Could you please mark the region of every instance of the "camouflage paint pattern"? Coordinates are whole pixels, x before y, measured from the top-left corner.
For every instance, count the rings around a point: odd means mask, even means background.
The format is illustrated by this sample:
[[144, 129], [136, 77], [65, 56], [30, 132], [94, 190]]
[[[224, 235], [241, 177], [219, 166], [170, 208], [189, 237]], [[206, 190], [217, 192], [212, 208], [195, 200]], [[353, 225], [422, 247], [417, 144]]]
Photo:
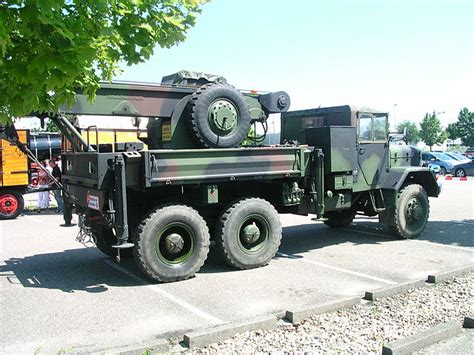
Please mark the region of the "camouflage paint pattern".
[[300, 178], [305, 177], [310, 151], [302, 147], [264, 147], [260, 148], [253, 148], [182, 150], [168, 150], [148, 151], [144, 152], [145, 172], [145, 187], [175, 184], [186, 184], [224, 181], [259, 180], [266, 180], [278, 178]]

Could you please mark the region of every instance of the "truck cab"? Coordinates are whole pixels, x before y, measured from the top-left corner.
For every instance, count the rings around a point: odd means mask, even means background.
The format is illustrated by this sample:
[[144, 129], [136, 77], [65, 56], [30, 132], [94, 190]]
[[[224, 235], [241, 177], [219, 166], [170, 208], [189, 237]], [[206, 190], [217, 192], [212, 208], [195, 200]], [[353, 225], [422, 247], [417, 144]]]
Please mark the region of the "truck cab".
[[377, 215], [387, 224], [393, 223], [393, 212], [396, 206], [398, 193], [406, 185], [415, 183], [421, 185], [429, 197], [438, 197], [439, 189], [434, 176], [427, 168], [421, 167], [421, 151], [415, 147], [391, 145], [388, 127], [388, 113], [368, 108], [362, 108], [347, 105], [341, 106], [286, 112], [281, 115], [281, 142], [305, 144], [322, 149], [324, 156], [324, 168], [325, 218], [338, 220], [337, 224], [347, 225], [357, 213], [373, 216]]

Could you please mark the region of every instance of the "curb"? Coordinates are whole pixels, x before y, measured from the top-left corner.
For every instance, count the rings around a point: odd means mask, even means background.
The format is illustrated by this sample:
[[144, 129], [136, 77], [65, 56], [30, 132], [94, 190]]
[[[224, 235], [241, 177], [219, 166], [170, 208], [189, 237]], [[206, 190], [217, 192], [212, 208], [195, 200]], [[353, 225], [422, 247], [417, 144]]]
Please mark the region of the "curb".
[[472, 329], [474, 328], [474, 313], [465, 317], [463, 323], [463, 328]]
[[277, 317], [273, 316], [266, 316], [255, 318], [251, 320], [239, 323], [226, 324], [209, 329], [204, 329], [206, 330], [192, 332], [184, 335], [183, 341], [186, 346], [190, 348], [204, 347], [210, 344], [224, 340], [234, 336], [239, 333], [258, 330], [267, 330], [276, 328], [278, 324]]
[[303, 307], [297, 308], [293, 310], [287, 310], [284, 318], [293, 324], [299, 323], [304, 320], [312, 316], [335, 311], [339, 309], [348, 308], [352, 307], [360, 303], [361, 301], [360, 297], [356, 297], [337, 301], [331, 301], [308, 307]]
[[452, 321], [443, 323], [415, 334], [389, 343], [383, 346], [382, 351], [382, 355], [403, 354], [409, 354], [436, 343], [455, 336], [462, 332], [462, 329], [456, 321]]
[[474, 265], [469, 265], [461, 268], [455, 269], [449, 271], [441, 272], [436, 274], [430, 275], [428, 275], [426, 282], [429, 283], [435, 283], [444, 282], [454, 277], [464, 275], [474, 271]]
[[380, 298], [394, 296], [411, 289], [419, 288], [425, 286], [425, 280], [418, 280], [416, 281], [412, 281], [380, 289], [373, 291], [366, 291], [363, 299], [371, 301], [375, 301], [375, 300]]
[[164, 339], [159, 339], [155, 341], [150, 345], [138, 345], [125, 347], [117, 349], [105, 351], [108, 353], [123, 355], [140, 355], [148, 351], [155, 353], [162, 353], [169, 352], [170, 350], [169, 344], [168, 340]]

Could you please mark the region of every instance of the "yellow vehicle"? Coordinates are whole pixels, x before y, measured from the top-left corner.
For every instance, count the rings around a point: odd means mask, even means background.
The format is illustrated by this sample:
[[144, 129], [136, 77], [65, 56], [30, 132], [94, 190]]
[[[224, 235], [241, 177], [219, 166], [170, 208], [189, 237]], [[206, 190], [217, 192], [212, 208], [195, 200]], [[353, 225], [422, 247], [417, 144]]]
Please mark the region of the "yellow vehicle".
[[[17, 217], [22, 211], [24, 206], [24, 201], [23, 196], [30, 182], [30, 163], [28, 158], [15, 146], [5, 140], [0, 140], [0, 219], [9, 219]], [[18, 135], [21, 142], [28, 145], [30, 135], [29, 130], [19, 130]]]
[[[31, 163], [27, 156], [23, 153], [14, 145], [5, 140], [0, 139], [0, 220], [11, 219], [16, 218], [22, 211], [24, 207], [24, 200], [23, 195], [27, 193], [37, 192], [38, 190], [34, 188], [37, 164]], [[28, 130], [18, 130], [19, 140], [30, 148], [33, 154], [40, 160], [56, 158], [61, 154], [61, 145], [64, 151], [70, 150], [70, 143], [63, 139], [62, 145], [59, 134], [51, 133], [32, 133]], [[82, 135], [85, 140], [94, 146], [99, 146], [99, 151], [107, 150], [114, 151], [117, 144], [125, 142], [139, 142], [138, 136], [146, 135], [145, 131], [130, 129], [118, 129], [112, 128], [108, 129], [98, 128], [94, 126], [83, 130]]]

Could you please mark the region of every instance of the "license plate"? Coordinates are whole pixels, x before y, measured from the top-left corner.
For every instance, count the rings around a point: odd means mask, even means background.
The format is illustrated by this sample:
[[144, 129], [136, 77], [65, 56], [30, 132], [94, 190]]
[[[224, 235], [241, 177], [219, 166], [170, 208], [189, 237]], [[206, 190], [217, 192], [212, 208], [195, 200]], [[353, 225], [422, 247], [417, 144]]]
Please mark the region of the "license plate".
[[100, 210], [99, 197], [94, 195], [92, 195], [88, 192], [86, 197], [87, 207], [98, 211]]

